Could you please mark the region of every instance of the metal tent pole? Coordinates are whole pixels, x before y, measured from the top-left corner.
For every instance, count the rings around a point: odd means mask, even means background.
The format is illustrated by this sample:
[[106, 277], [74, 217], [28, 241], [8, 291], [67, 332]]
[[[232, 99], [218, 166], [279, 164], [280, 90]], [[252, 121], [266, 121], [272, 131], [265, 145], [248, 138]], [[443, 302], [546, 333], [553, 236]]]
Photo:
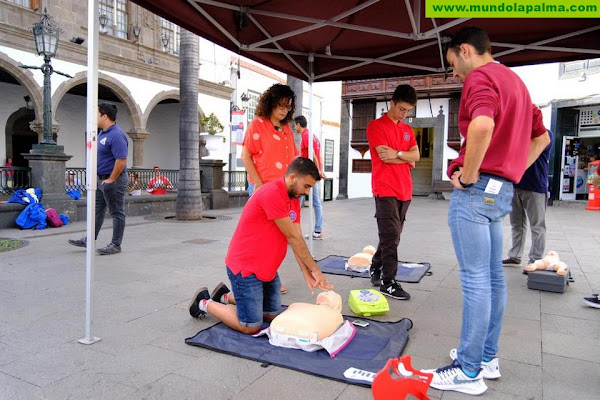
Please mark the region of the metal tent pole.
[[86, 304], [85, 327], [85, 338], [79, 339], [79, 343], [89, 345], [102, 340], [92, 335], [91, 331], [92, 317], [92, 306], [93, 280], [95, 265], [95, 205], [97, 181], [97, 127], [98, 105], [98, 48], [99, 2], [95, 0], [88, 0], [88, 35], [87, 72], [87, 132], [86, 149], [87, 153], [86, 168], [87, 212], [86, 211], [87, 223], [86, 272]]

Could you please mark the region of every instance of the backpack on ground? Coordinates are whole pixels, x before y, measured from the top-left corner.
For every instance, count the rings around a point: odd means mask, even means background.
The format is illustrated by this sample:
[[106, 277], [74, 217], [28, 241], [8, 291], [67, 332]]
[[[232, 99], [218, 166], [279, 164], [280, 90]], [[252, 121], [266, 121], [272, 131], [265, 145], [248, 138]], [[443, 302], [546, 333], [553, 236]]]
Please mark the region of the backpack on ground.
[[51, 227], [59, 227], [63, 226], [63, 222], [54, 208], [47, 208], [49, 209], [45, 210], [48, 223]]

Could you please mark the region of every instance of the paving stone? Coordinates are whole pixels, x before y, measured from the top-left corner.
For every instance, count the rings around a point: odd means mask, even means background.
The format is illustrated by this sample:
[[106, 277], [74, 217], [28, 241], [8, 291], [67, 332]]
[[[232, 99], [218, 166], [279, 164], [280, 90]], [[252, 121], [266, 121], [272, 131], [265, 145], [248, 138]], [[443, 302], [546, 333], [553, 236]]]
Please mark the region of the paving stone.
[[[207, 223], [177, 223], [150, 221], [140, 217], [129, 218], [122, 254], [96, 258], [92, 334], [103, 339], [90, 347], [76, 343], [84, 334], [85, 286], [85, 252], [68, 245], [66, 239], [83, 235], [86, 225], [80, 221], [49, 233], [0, 229], [0, 236], [27, 238], [29, 246], [3, 254], [0, 269], [0, 399], [35, 399], [75, 398], [114, 399], [277, 398], [354, 399], [371, 398], [369, 389], [340, 383], [277, 367], [262, 368], [258, 363], [184, 344], [184, 339], [217, 322], [211, 317], [201, 320], [190, 318], [187, 310], [189, 298], [200, 284], [211, 288], [220, 281], [228, 282], [223, 260], [241, 208], [219, 211], [233, 219]], [[503, 378], [489, 384], [486, 399], [589, 399], [598, 393], [598, 339], [600, 312], [582, 304], [582, 297], [600, 289], [600, 268], [597, 258], [600, 230], [596, 213], [549, 206], [547, 213], [547, 249], [555, 248], [570, 265], [576, 281], [563, 295], [527, 289], [522, 267], [504, 268], [508, 297], [499, 353]], [[448, 202], [413, 199], [399, 247], [399, 256], [409, 261], [430, 261], [434, 275], [422, 278], [421, 283], [402, 285], [412, 296], [410, 301], [390, 300], [391, 312], [377, 319], [392, 321], [408, 316], [414, 323], [406, 350], [417, 368], [432, 368], [450, 364], [449, 349], [458, 346], [462, 316], [462, 298], [457, 263], [447, 225]], [[331, 254], [352, 255], [368, 244], [378, 244], [373, 199], [354, 199], [324, 203], [325, 239], [313, 242], [313, 255], [319, 259]], [[314, 302], [316, 297], [307, 290], [293, 255], [289, 250], [279, 274], [289, 289], [282, 302]], [[327, 275], [345, 301], [351, 288], [370, 288], [369, 280]], [[435, 399], [465, 399], [471, 396], [431, 389], [428, 396]], [[510, 224], [504, 219], [504, 255], [510, 246]], [[184, 242], [204, 237], [217, 242], [200, 246]], [[110, 222], [102, 231], [98, 244], [110, 240]], [[40, 264], [40, 253], [46, 256]]]
[[543, 375], [543, 391], [545, 400], [562, 400], [567, 399], [590, 400], [597, 400], [600, 392], [600, 380], [598, 379], [600, 368], [600, 364], [547, 354], [544, 354]]

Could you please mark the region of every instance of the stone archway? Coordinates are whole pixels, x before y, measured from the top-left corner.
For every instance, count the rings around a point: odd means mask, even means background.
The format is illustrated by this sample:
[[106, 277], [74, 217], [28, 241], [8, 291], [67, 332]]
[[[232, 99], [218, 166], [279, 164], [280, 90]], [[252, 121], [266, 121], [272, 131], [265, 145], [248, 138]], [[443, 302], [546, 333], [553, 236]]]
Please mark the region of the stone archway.
[[[180, 94], [178, 89], [174, 89], [172, 90], [167, 90], [157, 93], [151, 100], [146, 108], [145, 112], [142, 118], [143, 125], [144, 129], [147, 129], [147, 125], [148, 119], [150, 115], [156, 106], [165, 100], [175, 100], [180, 101]], [[201, 119], [203, 115], [203, 112], [200, 106], [198, 106], [199, 119]]]
[[[132, 123], [132, 131], [143, 130], [142, 119], [142, 114], [139, 106], [134, 99], [130, 91], [118, 80], [106, 74], [98, 73], [98, 84], [106, 87], [113, 91], [116, 96], [118, 97], [128, 110]], [[73, 88], [87, 82], [87, 71], [78, 72], [73, 78], [62, 83], [55, 92], [52, 97], [52, 112], [54, 116], [63, 97], [67, 93]]]
[[28, 161], [20, 154], [29, 152], [34, 144], [38, 144], [38, 134], [30, 128], [30, 124], [35, 118], [35, 112], [24, 107], [11, 114], [7, 120], [5, 130], [7, 155], [13, 156], [13, 165], [21, 167], [29, 167]]
[[35, 115], [35, 119], [34, 122], [42, 123], [43, 113], [43, 101], [42, 90], [35, 80], [32, 71], [20, 68], [18, 62], [12, 59], [4, 53], [0, 52], [0, 68], [6, 71], [16, 79], [26, 90], [32, 101]]

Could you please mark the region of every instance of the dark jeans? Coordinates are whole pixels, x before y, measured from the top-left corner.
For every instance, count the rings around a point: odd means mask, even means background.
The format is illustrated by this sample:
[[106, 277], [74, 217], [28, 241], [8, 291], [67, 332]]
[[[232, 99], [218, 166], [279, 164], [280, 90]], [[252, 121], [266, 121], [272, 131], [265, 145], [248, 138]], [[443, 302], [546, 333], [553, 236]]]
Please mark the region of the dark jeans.
[[411, 201], [401, 201], [393, 197], [375, 197], [376, 212], [375, 217], [377, 220], [379, 240], [376, 252], [372, 260], [372, 270], [382, 270], [382, 280], [389, 281], [394, 280], [397, 272], [398, 258], [398, 252], [397, 250], [407, 211]]
[[98, 175], [96, 196], [95, 227], [95, 238], [97, 238], [103, 223], [107, 206], [113, 220], [113, 233], [111, 242], [116, 245], [120, 246], [123, 237], [125, 226], [124, 199], [125, 192], [128, 182], [128, 175], [124, 173], [119, 176], [115, 182], [108, 184], [102, 184], [103, 180], [107, 179], [106, 176]]

